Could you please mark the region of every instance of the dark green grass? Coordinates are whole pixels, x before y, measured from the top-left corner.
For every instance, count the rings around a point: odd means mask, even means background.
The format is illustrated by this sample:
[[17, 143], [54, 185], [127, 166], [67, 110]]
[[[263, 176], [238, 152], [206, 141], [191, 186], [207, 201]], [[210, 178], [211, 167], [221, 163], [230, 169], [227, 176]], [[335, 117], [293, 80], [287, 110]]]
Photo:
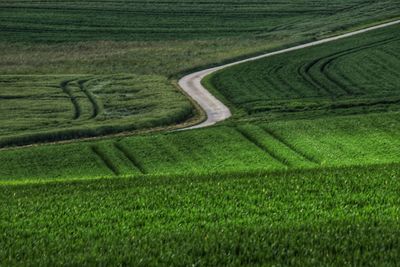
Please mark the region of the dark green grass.
[[224, 176], [210, 175], [203, 177], [192, 176], [105, 180], [39, 185], [1, 186], [0, 201], [0, 257], [2, 265], [25, 266], [50, 265], [132, 265], [144, 266], [155, 265], [241, 266], [245, 265], [308, 266], [397, 266], [400, 241], [399, 217], [400, 211], [398, 165], [378, 165], [337, 169], [321, 169], [262, 175], [249, 174]]
[[18, 1], [0, 1], [0, 49], [8, 53], [0, 53], [0, 74], [104, 74], [127, 73], [175, 76], [194, 68], [217, 63], [234, 58], [256, 53], [348, 30], [355, 27], [362, 27], [399, 16], [400, 6], [397, 1], [389, 0], [382, 1], [342, 0], [327, 1], [323, 0], [314, 1], [310, 5], [308, 1], [255, 1], [235, 0], [203, 1], [199, 2], [186, 0], [173, 2], [157, 1], [144, 2], [140, 1]]
[[[54, 0], [45, 2], [36, 0], [26, 1], [2, 1], [0, 5], [0, 34], [0, 40], [5, 41], [49, 42], [72, 41], [105, 40], [133, 41], [156, 40], [208, 39], [213, 38], [245, 36], [256, 36], [262, 38], [269, 36], [279, 36], [290, 35], [294, 28], [303, 29], [307, 35], [318, 27], [322, 34], [350, 24], [376, 20], [377, 18], [398, 16], [399, 3], [395, 1], [368, 1], [354, 0], [314, 1], [311, 6], [308, 1], [263, 1], [259, 0], [250, 2], [242, 0], [203, 1], [199, 2], [187, 0], [179, 1], [88, 1], [60, 1]], [[331, 23], [337, 21], [342, 23], [332, 27]]]
[[220, 92], [230, 104], [254, 117], [260, 117], [272, 119], [277, 118], [284, 119], [288, 117], [319, 117], [327, 115], [337, 115], [391, 111], [399, 109], [400, 99], [399, 88], [400, 78], [400, 39], [398, 38], [399, 26], [394, 26], [389, 28], [338, 41], [321, 46], [301, 50], [235, 66], [219, 72], [209, 77], [207, 83]]

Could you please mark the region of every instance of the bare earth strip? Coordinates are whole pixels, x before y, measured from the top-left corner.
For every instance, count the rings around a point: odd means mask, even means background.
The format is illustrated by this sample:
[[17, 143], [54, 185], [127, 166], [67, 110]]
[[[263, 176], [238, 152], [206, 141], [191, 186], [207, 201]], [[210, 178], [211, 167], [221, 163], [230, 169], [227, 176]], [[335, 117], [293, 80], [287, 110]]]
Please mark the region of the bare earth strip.
[[207, 118], [204, 122], [181, 130], [184, 130], [207, 127], [215, 124], [215, 123], [223, 121], [232, 116], [231, 112], [227, 106], [226, 106], [209, 92], [201, 83], [202, 79], [206, 76], [222, 69], [239, 64], [289, 52], [326, 43], [364, 33], [370, 31], [398, 24], [400, 24], [400, 20], [390, 22], [348, 33], [312, 42], [273, 52], [264, 54], [246, 59], [223, 65], [196, 72], [185, 76], [179, 80], [179, 85], [192, 99], [198, 103], [201, 108], [205, 111]]

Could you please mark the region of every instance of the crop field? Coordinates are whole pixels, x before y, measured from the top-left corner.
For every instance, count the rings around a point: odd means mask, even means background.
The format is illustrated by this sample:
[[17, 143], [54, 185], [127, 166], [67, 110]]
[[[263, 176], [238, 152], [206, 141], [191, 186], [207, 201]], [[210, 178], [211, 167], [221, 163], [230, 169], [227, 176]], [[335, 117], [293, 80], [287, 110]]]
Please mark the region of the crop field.
[[8, 53], [0, 53], [0, 74], [101, 74], [105, 75], [127, 73], [172, 76], [176, 76], [191, 69], [270, 49], [319, 37], [397, 17], [400, 3], [394, 0], [375, 1], [355, 0], [317, 0], [310, 4], [306, 0], [250, 1], [243, 0], [167, 1], [156, 0], [148, 1], [127, 0], [121, 1], [76, 1], [2, 0], [0, 4], [0, 49]]
[[378, 112], [399, 111], [400, 95], [400, 39], [398, 35], [400, 26], [393, 27], [325, 45], [268, 58], [254, 62], [239, 65], [220, 72], [208, 78], [207, 82], [217, 89], [231, 105], [254, 117], [275, 118], [302, 116], [307, 118], [332, 114], [337, 115]]
[[0, 266], [116, 266], [397, 266], [399, 261], [400, 233], [400, 171], [400, 26], [392, 26], [322, 45], [230, 67], [206, 77], [202, 83], [231, 109], [234, 117], [213, 127], [182, 131], [170, 130], [201, 120], [201, 114], [175, 84], [177, 79], [186, 73], [217, 64], [389, 21], [400, 17], [400, 2], [392, 0], [313, 0], [248, 1], [244, 0], [156, 0], [76, 1], [2, 0], [0, 6], [0, 94]]
[[255, 36], [262, 37], [270, 35], [283, 36], [292, 32], [293, 27], [310, 32], [313, 26], [317, 25], [316, 20], [320, 22], [320, 28], [326, 31], [331, 31], [331, 22], [339, 19], [341, 23], [337, 28], [366, 21], [373, 21], [378, 18], [398, 16], [397, 10], [400, 6], [397, 1], [350, 0], [314, 1], [311, 5], [307, 0], [269, 1], [256, 0], [250, 2], [243, 0], [223, 0], [217, 1], [207, 0], [199, 2], [189, 0], [171, 1], [158, 0], [144, 1], [130, 1], [124, 0], [108, 1], [104, 0], [78, 1], [70, 1], [50, 0], [45, 2], [38, 0], [3, 0], [0, 5], [0, 15], [1, 41], [27, 41], [32, 42], [43, 41], [47, 42], [101, 40], [137, 41], [152, 40], [208, 39], [213, 38], [245, 36]]
[[3, 165], [0, 169], [0, 184], [14, 184], [104, 178], [127, 177], [201, 175], [211, 175], [231, 173], [262, 172], [260, 173], [298, 169], [352, 166], [356, 165], [365, 166], [372, 164], [388, 164], [400, 162], [398, 133], [400, 129], [400, 122], [396, 113], [382, 114], [358, 115], [307, 120], [280, 121], [269, 123], [260, 122], [241, 123], [236, 126], [222, 126], [201, 130], [116, 138], [109, 140], [82, 142], [59, 145], [49, 145], [5, 150], [0, 152], [0, 161]]
[[93, 136], [167, 125], [185, 120], [192, 115], [192, 108], [190, 102], [166, 79], [161, 76], [142, 76], [128, 75], [96, 76], [19, 76], [0, 76], [0, 98], [2, 104], [0, 110], [0, 122], [3, 127], [0, 130], [0, 147], [31, 144], [36, 142], [55, 141], [59, 140]]
[[[162, 126], [179, 124], [189, 119], [193, 121], [201, 119], [193, 107], [173, 85], [173, 79], [192, 69], [259, 52], [332, 34], [397, 17], [400, 6], [396, 1], [365, 1], [355, 0], [315, 1], [311, 6], [305, 1], [254, 1], [250, 3], [244, 0], [195, 2], [186, 0], [174, 2], [158, 1], [48, 1], [0, 1], [0, 49], [7, 52], [0, 54], [0, 96], [3, 103], [0, 112], [0, 121], [4, 126], [0, 132], [0, 147], [64, 140], [156, 128]], [[17, 112], [9, 113], [10, 108]]]
[[3, 186], [0, 196], [0, 258], [4, 265], [107, 265], [163, 266], [196, 264], [200, 266], [228, 265], [233, 266], [254, 265], [303, 266], [397, 266], [400, 239], [399, 218], [400, 204], [398, 194], [400, 187], [398, 176], [399, 164], [333, 169], [319, 169], [262, 175], [253, 174], [226, 176], [219, 175], [151, 178], [133, 179], [120, 179], [34, 185]]

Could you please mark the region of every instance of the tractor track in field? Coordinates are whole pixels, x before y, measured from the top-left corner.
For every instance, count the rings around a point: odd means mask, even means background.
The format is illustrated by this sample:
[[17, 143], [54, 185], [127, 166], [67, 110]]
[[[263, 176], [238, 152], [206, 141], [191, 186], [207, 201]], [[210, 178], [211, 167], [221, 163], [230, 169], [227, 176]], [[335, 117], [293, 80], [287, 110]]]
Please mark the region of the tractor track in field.
[[337, 96], [329, 90], [322, 80], [312, 76], [311, 70], [314, 68], [319, 68], [319, 74], [321, 74], [323, 78], [327, 79], [330, 83], [334, 85], [348, 95], [354, 95], [354, 92], [346, 88], [346, 86], [342, 85], [341, 82], [335, 79], [327, 72], [327, 68], [333, 63], [338, 60], [349, 55], [353, 54], [372, 48], [378, 47], [382, 45], [388, 44], [392, 42], [399, 41], [399, 38], [388, 38], [390, 39], [383, 40], [365, 45], [346, 50], [340, 51], [317, 59], [312, 62], [305, 67], [304, 71], [298, 71], [298, 73], [302, 75], [303, 79], [307, 81], [311, 81], [318, 86], [319, 89], [324, 90], [329, 93], [333, 97]]
[[74, 95], [74, 91], [70, 88], [72, 83], [76, 82], [76, 84], [79, 88], [80, 91], [89, 102], [90, 102], [92, 109], [91, 113], [92, 113], [88, 119], [93, 119], [97, 117], [99, 115], [100, 111], [100, 105], [96, 99], [96, 97], [86, 88], [85, 87], [85, 83], [89, 80], [65, 80], [67, 81], [63, 81], [60, 85], [61, 90], [67, 95], [71, 102], [73, 107], [73, 120], [77, 120], [81, 119], [82, 115], [82, 109], [80, 104], [78, 100], [79, 96]]
[[280, 50], [263, 54], [258, 56], [252, 57], [223, 65], [206, 69], [189, 74], [181, 78], [178, 83], [182, 90], [197, 103], [207, 116], [206, 120], [196, 125], [181, 129], [179, 130], [185, 130], [208, 127], [232, 117], [232, 114], [229, 108], [214, 96], [202, 85], [201, 81], [207, 76], [220, 70], [236, 65], [247, 62], [255, 61], [256, 60], [290, 52], [342, 39], [364, 33], [374, 30], [383, 28], [398, 24], [400, 24], [400, 20], [396, 20], [391, 22], [385, 23], [355, 31], [335, 36]]
[[93, 119], [97, 117], [99, 115], [100, 111], [100, 106], [98, 102], [95, 97], [90, 90], [86, 89], [84, 85], [88, 80], [82, 80], [78, 81], [79, 88], [81, 91], [86, 97], [91, 104], [92, 106], [92, 113], [89, 119]]
[[81, 108], [78, 102], [76, 97], [74, 96], [72, 90], [68, 87], [70, 86], [69, 84], [73, 81], [63, 81], [60, 85], [62, 91], [67, 95], [71, 102], [74, 110], [73, 113], [73, 120], [77, 120], [80, 118], [82, 111], [81, 113]]

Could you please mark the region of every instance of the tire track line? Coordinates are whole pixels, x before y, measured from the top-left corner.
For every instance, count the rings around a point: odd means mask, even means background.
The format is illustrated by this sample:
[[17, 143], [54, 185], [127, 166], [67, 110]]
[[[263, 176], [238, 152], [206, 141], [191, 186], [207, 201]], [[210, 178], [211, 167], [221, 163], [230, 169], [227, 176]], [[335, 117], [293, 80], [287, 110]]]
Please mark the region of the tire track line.
[[77, 100], [76, 96], [74, 96], [71, 89], [69, 88], [70, 80], [66, 80], [68, 81], [63, 81], [60, 85], [60, 86], [62, 90], [69, 98], [73, 106], [74, 110], [73, 120], [78, 120], [81, 115], [81, 108]]

